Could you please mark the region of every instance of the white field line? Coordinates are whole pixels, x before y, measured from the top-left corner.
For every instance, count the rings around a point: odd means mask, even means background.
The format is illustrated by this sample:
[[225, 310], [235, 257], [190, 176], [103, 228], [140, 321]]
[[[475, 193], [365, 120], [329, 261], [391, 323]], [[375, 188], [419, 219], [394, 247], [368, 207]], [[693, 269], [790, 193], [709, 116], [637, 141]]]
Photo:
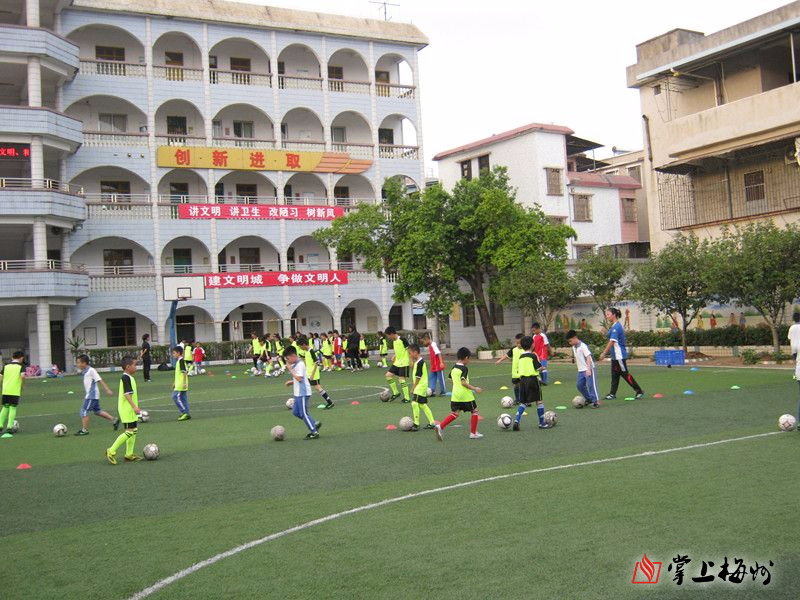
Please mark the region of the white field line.
[[421, 497], [492, 482], [514, 478], [576, 468], [610, 463], [639, 458], [662, 455], [689, 450], [706, 448], [736, 442], [767, 437], [782, 433], [776, 431], [678, 447], [605, 458], [541, 468], [487, 477], [407, 494], [364, 505], [318, 518], [246, 543], [206, 559], [161, 580], [131, 596], [129, 600], [141, 600], [188, 576], [227, 558], [237, 555], [247, 550], [292, 534], [345, 517]]

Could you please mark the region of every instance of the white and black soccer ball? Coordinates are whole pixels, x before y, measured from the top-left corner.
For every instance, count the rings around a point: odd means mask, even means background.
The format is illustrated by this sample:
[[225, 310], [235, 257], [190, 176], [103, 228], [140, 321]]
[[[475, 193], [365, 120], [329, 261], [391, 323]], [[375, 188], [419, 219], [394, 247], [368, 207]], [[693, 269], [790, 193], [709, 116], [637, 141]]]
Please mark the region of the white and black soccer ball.
[[53, 427], [53, 434], [57, 437], [61, 437], [65, 436], [67, 432], [67, 428], [66, 425], [59, 423]]
[[206, 374], [206, 369], [200, 369], [200, 374], [202, 375]]
[[414, 424], [412, 418], [407, 416], [405, 416], [400, 419], [399, 424], [399, 428], [403, 431], [410, 431], [413, 427]]
[[509, 396], [505, 396], [500, 400], [501, 407], [506, 408], [512, 408], [514, 405], [514, 399]]
[[11, 430], [12, 433], [18, 433], [20, 428], [19, 426], [19, 422], [16, 420], [14, 420]]
[[138, 416], [138, 420], [143, 423], [148, 422], [149, 422], [150, 418], [149, 412], [145, 410], [140, 410], [140, 412]]
[[250, 369], [250, 373], [251, 375], [255, 375], [258, 373], [258, 369], [255, 367], [251, 367]]
[[286, 431], [284, 427], [280, 425], [276, 425], [271, 429], [270, 434], [271, 438], [275, 441], [283, 441], [286, 436]]
[[508, 413], [503, 413], [498, 416], [497, 423], [498, 427], [502, 429], [508, 429], [512, 426], [513, 418]]
[[384, 390], [380, 393], [379, 397], [382, 402], [387, 402], [390, 400], [391, 396], [391, 392], [388, 390]]
[[551, 426], [556, 426], [558, 419], [558, 415], [553, 411], [546, 411], [543, 416], [545, 423]]
[[587, 403], [584, 397], [580, 395], [576, 395], [572, 400], [572, 404], [574, 408], [579, 409], [585, 407]]
[[149, 461], [153, 461], [158, 459], [160, 455], [160, 451], [158, 447], [155, 443], [150, 443], [145, 445], [143, 449], [143, 455], [145, 459]]
[[294, 405], [294, 399], [295, 398], [291, 397], [289, 398], [288, 398], [285, 404], [287, 409], [290, 410], [292, 410]]
[[427, 388], [426, 396], [429, 397], [433, 396], [433, 389], [431, 388]]
[[796, 419], [793, 415], [789, 414], [784, 414], [779, 418], [778, 423], [779, 429], [783, 431], [791, 431], [795, 429], [797, 425]]

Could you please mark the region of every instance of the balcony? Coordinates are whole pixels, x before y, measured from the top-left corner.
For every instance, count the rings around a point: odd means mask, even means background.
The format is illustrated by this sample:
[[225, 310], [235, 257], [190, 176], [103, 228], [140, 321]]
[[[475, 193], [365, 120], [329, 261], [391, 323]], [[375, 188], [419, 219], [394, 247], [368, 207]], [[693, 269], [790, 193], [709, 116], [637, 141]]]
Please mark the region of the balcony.
[[132, 148], [146, 148], [148, 145], [148, 135], [145, 133], [115, 133], [92, 131], [84, 131], [83, 136], [84, 140], [83, 145], [87, 147], [93, 147], [110, 148], [115, 147]]
[[336, 79], [329, 79], [328, 88], [330, 92], [339, 93], [344, 93], [370, 95], [371, 90], [371, 83], [368, 81], [352, 81]]
[[156, 289], [156, 279], [154, 274], [128, 275], [110, 275], [97, 274], [89, 276], [89, 291], [93, 294], [100, 293], [138, 291], [147, 290], [151, 291]]
[[138, 63], [131, 63], [112, 61], [81, 59], [79, 62], [79, 71], [80, 75], [97, 76], [126, 77], [142, 78], [146, 77], [146, 65]]
[[89, 278], [87, 273], [79, 268], [74, 268], [60, 261], [48, 260], [44, 261], [26, 260], [0, 260], [0, 283], [5, 298], [40, 298], [45, 297], [84, 298], [88, 296], [89, 290]]
[[203, 80], [203, 70], [199, 68], [193, 68], [178, 66], [153, 66], [153, 74], [154, 78], [164, 80], [175, 82], [198, 82]]
[[72, 72], [79, 66], [78, 53], [78, 46], [72, 42], [47, 29], [41, 28], [31, 28], [19, 25], [1, 24], [0, 29], [0, 54], [16, 54], [46, 57], [66, 67]]
[[322, 91], [322, 78], [291, 75], [278, 75], [278, 85], [279, 89], [305, 90], [318, 91]]
[[376, 93], [379, 98], [392, 98], [412, 100], [416, 98], [416, 87], [412, 85], [389, 84], [383, 83], [376, 83]]
[[277, 262], [273, 262], [271, 263], [247, 264], [233, 264], [219, 265], [219, 272], [258, 272], [281, 271], [281, 264]]
[[230, 148], [234, 147], [243, 148], [275, 148], [276, 144], [274, 139], [262, 139], [235, 137], [214, 137], [211, 144], [215, 147], [225, 147]]
[[383, 159], [394, 159], [417, 160], [419, 159], [419, 150], [418, 146], [413, 146], [391, 145], [381, 144], [379, 147], [379, 157]]
[[0, 212], [7, 216], [38, 216], [42, 215], [55, 216], [78, 221], [86, 218], [86, 212], [84, 206], [83, 191], [81, 187], [49, 179], [9, 178], [0, 178]]
[[152, 219], [153, 212], [148, 194], [115, 195], [111, 194], [86, 194], [87, 218], [91, 220], [143, 220]]
[[196, 147], [204, 147], [206, 144], [206, 138], [203, 136], [194, 136], [179, 134], [159, 134], [155, 136], [156, 146], [178, 146], [183, 147], [187, 146]]
[[23, 136], [39, 135], [54, 138], [65, 141], [72, 146], [77, 147], [82, 141], [82, 123], [64, 114], [48, 108], [40, 107], [14, 106], [0, 105], [0, 130], [7, 134], [19, 134]]
[[374, 158], [374, 145], [367, 143], [338, 143], [334, 142], [332, 145], [333, 152], [348, 153], [352, 158], [365, 159], [370, 159]]
[[287, 150], [318, 152], [324, 152], [327, 144], [321, 140], [289, 140], [287, 139], [282, 142], [281, 148]]
[[795, 83], [709, 109], [671, 121], [663, 125], [663, 141], [654, 148], [660, 146], [665, 149], [654, 156], [654, 167], [659, 168], [674, 162], [685, 162], [727, 152], [757, 143], [762, 143], [797, 134], [800, 130], [800, 83]]
[[209, 76], [210, 83], [213, 85], [226, 85], [255, 86], [272, 87], [272, 77], [270, 73], [257, 73], [246, 71], [230, 71], [218, 69], [211, 69]]

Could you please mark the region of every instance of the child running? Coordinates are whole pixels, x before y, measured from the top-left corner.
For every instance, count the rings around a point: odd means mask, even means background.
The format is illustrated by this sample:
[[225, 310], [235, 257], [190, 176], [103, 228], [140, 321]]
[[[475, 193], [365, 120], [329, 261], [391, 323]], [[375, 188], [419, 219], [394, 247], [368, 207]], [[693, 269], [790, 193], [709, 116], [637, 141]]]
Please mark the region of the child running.
[[540, 429], [547, 429], [552, 426], [544, 421], [545, 410], [541, 394], [541, 390], [538, 377], [541, 366], [538, 355], [534, 352], [534, 339], [530, 336], [526, 336], [521, 339], [520, 344], [523, 351], [519, 358], [518, 366], [519, 380], [519, 405], [513, 426], [514, 431], [520, 431], [520, 420], [526, 409], [536, 403]]
[[519, 358], [523, 352], [521, 345], [521, 341], [524, 336], [521, 332], [515, 335], [515, 346], [506, 353], [506, 355], [497, 360], [495, 364], [499, 364], [508, 358], [512, 359], [512, 375], [511, 379], [514, 391], [515, 403], [519, 403], [520, 399], [520, 389], [519, 384], [520, 382], [518, 370], [519, 362]]
[[1, 438], [13, 438], [14, 424], [19, 403], [24, 385], [24, 352], [20, 351], [15, 351], [12, 355], [12, 361], [3, 366], [0, 378], [2, 381], [2, 408], [0, 411], [0, 431], [4, 422], [6, 424], [6, 428]]
[[120, 380], [118, 396], [118, 412], [123, 425], [124, 432], [119, 435], [111, 447], [106, 450], [106, 458], [111, 465], [117, 465], [116, 454], [118, 449], [124, 444], [126, 445], [125, 462], [135, 462], [143, 459], [134, 453], [136, 437], [138, 429], [138, 416], [140, 412], [138, 404], [138, 395], [136, 382], [134, 376], [136, 369], [136, 360], [130, 357], [125, 357], [122, 361], [121, 366], [124, 372]]
[[325, 409], [329, 409], [333, 408], [334, 404], [327, 392], [322, 387], [320, 381], [320, 370], [321, 356], [317, 351], [309, 346], [309, 342], [307, 338], [301, 338], [297, 341], [300, 348], [299, 355], [304, 360], [306, 367], [307, 375], [310, 385], [319, 393], [326, 403]]
[[438, 441], [443, 441], [443, 432], [447, 425], [457, 418], [459, 412], [471, 412], [470, 439], [480, 439], [484, 435], [477, 432], [479, 417], [474, 393], [481, 393], [483, 389], [471, 385], [469, 381], [468, 369], [467, 365], [472, 357], [469, 348], [463, 347], [457, 351], [457, 362], [449, 374], [452, 382], [451, 412], [441, 423], [434, 426]]
[[311, 387], [307, 375], [305, 362], [299, 359], [297, 352], [294, 347], [289, 346], [284, 352], [283, 356], [292, 378], [285, 383], [287, 387], [293, 384], [293, 395], [294, 399], [292, 411], [292, 415], [302, 420], [310, 430], [305, 439], [315, 439], [319, 438], [319, 434], [318, 430], [322, 424], [321, 422], [315, 423], [314, 419], [308, 414], [308, 401], [311, 395]]
[[100, 408], [100, 393], [98, 387], [98, 383], [102, 385], [104, 389], [109, 396], [113, 396], [113, 392], [94, 368], [90, 366], [90, 359], [88, 355], [82, 354], [76, 358], [76, 364], [78, 371], [82, 374], [85, 391], [85, 395], [80, 414], [82, 425], [81, 429], [74, 434], [76, 436], [84, 436], [89, 434], [89, 414], [93, 413], [112, 422], [113, 430], [118, 430], [121, 419], [116, 418]]
[[394, 353], [394, 358], [393, 363], [385, 375], [392, 393], [392, 395], [389, 401], [393, 401], [400, 397], [395, 379], [398, 378], [402, 389], [403, 403], [410, 403], [409, 391], [406, 379], [408, 376], [409, 367], [408, 342], [397, 334], [395, 328], [390, 326], [386, 328], [384, 332], [391, 343]]
[[432, 412], [428, 404], [428, 382], [427, 369], [425, 361], [421, 354], [419, 345], [411, 344], [408, 348], [409, 357], [412, 364], [412, 389], [413, 391], [412, 402], [413, 425], [411, 431], [419, 431], [420, 419], [420, 408], [422, 409], [428, 422], [424, 429], [434, 429], [436, 425]]
[[591, 352], [587, 345], [579, 339], [576, 330], [569, 330], [567, 333], [567, 340], [572, 349], [578, 373], [576, 386], [578, 390], [587, 402], [591, 403], [592, 408], [599, 408], [599, 396], [597, 390], [595, 365], [592, 356]]
[[188, 368], [180, 347], [176, 346], [172, 351], [175, 362], [175, 368], [174, 385], [172, 397], [179, 411], [178, 421], [185, 421], [191, 419], [188, 402]]

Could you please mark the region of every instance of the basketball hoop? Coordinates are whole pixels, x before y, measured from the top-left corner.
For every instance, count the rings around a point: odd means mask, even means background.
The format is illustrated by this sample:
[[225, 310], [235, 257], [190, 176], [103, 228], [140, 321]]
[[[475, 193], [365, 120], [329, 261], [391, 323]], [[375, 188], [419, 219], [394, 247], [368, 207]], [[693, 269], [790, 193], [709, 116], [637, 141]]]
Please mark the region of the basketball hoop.
[[187, 296], [179, 296], [177, 299], [180, 301], [186, 301], [190, 298]]

